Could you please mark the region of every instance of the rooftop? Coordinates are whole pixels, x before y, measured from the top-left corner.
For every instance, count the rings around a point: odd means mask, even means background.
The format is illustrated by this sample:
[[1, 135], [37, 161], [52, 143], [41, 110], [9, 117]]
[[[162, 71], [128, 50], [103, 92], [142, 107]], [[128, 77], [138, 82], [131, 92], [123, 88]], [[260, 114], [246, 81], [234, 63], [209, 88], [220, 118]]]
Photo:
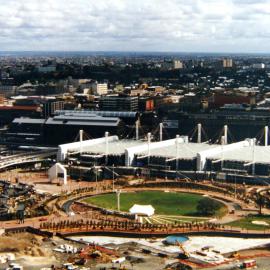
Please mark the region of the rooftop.
[[22, 118], [15, 118], [13, 121], [13, 123], [22, 124], [40, 124], [40, 125], [44, 124], [45, 120], [46, 119], [38, 119], [30, 118], [26, 118], [20, 117]]
[[[197, 155], [197, 153], [206, 150], [217, 147], [217, 145], [211, 145], [203, 143], [179, 143], [178, 153], [179, 159], [194, 159]], [[170, 146], [162, 146], [158, 148], [150, 150], [150, 156], [163, 157], [171, 158], [176, 157], [177, 153], [177, 149], [176, 145], [172, 145]], [[149, 151], [144, 151], [139, 154], [140, 155], [147, 155]]]
[[74, 116], [70, 116], [60, 115], [61, 116], [56, 116], [52, 118], [49, 118], [46, 122], [46, 124], [51, 125], [67, 125], [96, 126], [118, 126], [120, 119], [115, 117], [103, 117], [95, 115], [88, 116], [86, 115], [82, 116], [78, 115]]
[[[133, 140], [122, 140], [120, 141], [113, 141], [108, 143], [108, 155], [118, 155], [123, 154], [125, 153], [125, 149], [130, 147], [142, 145], [143, 143], [144, 142]], [[106, 142], [102, 142], [102, 143], [88, 146], [90, 147], [85, 146], [83, 149], [84, 154], [85, 153], [98, 154], [105, 154], [106, 152]]]
[[270, 163], [270, 146], [254, 146], [256, 147], [250, 146], [244, 146], [244, 147], [232, 150], [233, 151], [224, 151], [223, 154], [220, 153], [216, 155], [211, 156], [211, 159], [219, 159], [235, 161], [249, 162], [262, 163], [267, 164], [265, 163]]
[[82, 110], [59, 110], [55, 112], [55, 115], [64, 116], [82, 116], [87, 117], [91, 116], [92, 117], [98, 115], [98, 116], [109, 117], [117, 117], [134, 118], [136, 117], [138, 113], [137, 112], [123, 111], [100, 111]]

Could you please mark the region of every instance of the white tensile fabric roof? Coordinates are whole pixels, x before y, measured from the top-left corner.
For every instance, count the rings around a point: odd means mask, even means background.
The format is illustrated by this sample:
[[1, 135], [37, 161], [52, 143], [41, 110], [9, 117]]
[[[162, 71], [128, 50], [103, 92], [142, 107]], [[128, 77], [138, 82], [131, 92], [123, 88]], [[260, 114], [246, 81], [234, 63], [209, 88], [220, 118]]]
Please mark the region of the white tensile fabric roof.
[[[131, 147], [138, 146], [143, 144], [143, 142], [134, 140], [116, 140], [108, 143], [108, 147], [107, 148], [109, 156], [110, 155], [116, 154], [115, 155], [123, 154], [125, 153], [125, 149]], [[104, 141], [92, 146], [87, 147], [87, 145], [83, 150], [84, 153], [101, 154], [105, 154], [106, 152], [106, 142]]]
[[152, 205], [138, 205], [136, 204], [132, 206], [129, 210], [129, 211], [131, 214], [142, 215], [150, 216], [154, 215], [155, 210]]
[[[162, 146], [162, 145], [158, 148], [150, 150], [150, 156], [162, 157], [171, 158], [175, 157], [178, 155], [179, 159], [192, 159], [197, 157], [197, 153], [205, 150], [212, 149], [216, 148], [219, 145], [214, 144], [212, 145], [204, 143], [190, 143], [192, 142], [186, 143], [181, 143], [183, 142], [179, 143], [179, 148], [178, 153], [177, 155], [177, 150], [176, 143], [173, 144], [168, 146]], [[148, 151], [149, 150], [145, 150], [138, 154], [141, 155], [147, 155]]]
[[224, 151], [222, 155], [222, 153], [218, 153], [218, 154], [212, 156], [213, 158], [226, 160], [244, 162], [250, 162], [261, 163], [266, 164], [270, 162], [270, 146], [257, 146], [257, 145], [253, 147], [251, 146], [246, 146], [236, 149], [229, 151]]

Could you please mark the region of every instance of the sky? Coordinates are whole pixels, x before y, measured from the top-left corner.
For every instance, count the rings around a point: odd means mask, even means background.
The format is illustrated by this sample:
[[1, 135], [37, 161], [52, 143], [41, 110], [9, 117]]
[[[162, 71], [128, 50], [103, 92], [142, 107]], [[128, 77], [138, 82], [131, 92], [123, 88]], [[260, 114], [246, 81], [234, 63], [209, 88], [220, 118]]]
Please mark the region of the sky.
[[45, 51], [146, 51], [201, 52], [270, 53], [270, 0], [0, 0], [0, 51]]

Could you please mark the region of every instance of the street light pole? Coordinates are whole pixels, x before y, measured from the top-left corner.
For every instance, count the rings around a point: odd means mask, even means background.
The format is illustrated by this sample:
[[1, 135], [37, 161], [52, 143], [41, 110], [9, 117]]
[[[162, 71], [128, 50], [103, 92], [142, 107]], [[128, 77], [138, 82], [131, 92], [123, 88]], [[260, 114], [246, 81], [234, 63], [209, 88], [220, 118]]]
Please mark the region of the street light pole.
[[114, 163], [113, 165], [113, 176], [112, 187], [113, 192], [114, 190]]
[[96, 195], [98, 193], [97, 188], [97, 179], [98, 181], [97, 176], [97, 167], [95, 165], [95, 173], [96, 187]]
[[236, 169], [235, 172], [234, 176], [235, 180], [235, 188], [234, 199], [236, 199]]
[[119, 212], [121, 208], [120, 207], [120, 198], [121, 190], [116, 190], [117, 200], [117, 208]]

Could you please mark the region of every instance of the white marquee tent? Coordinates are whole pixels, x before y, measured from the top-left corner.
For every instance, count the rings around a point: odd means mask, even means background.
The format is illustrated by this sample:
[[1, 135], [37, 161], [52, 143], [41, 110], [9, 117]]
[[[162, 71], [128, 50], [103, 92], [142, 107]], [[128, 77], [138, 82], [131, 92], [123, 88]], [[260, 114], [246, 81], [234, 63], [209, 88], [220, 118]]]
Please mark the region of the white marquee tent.
[[155, 210], [152, 205], [138, 205], [136, 204], [132, 206], [129, 210], [130, 213], [133, 214], [138, 215], [142, 215], [150, 217], [150, 216], [154, 215]]

